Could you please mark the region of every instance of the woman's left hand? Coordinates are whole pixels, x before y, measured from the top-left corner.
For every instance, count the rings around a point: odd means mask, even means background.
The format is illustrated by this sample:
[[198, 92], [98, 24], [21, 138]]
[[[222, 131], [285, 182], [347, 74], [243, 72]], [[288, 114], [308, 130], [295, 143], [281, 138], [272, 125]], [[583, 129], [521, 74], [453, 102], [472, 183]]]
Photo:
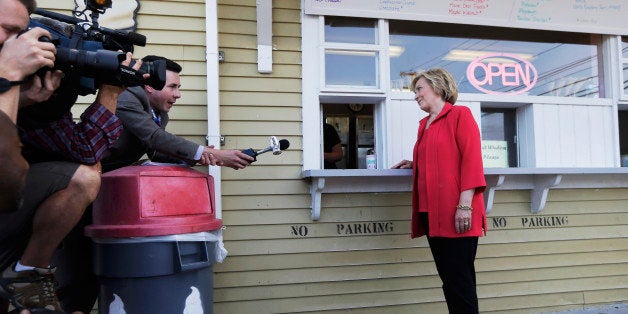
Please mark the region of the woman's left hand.
[[472, 211], [470, 210], [461, 209], [457, 209], [455, 215], [455, 229], [458, 234], [460, 234], [468, 231], [471, 230], [472, 224]]

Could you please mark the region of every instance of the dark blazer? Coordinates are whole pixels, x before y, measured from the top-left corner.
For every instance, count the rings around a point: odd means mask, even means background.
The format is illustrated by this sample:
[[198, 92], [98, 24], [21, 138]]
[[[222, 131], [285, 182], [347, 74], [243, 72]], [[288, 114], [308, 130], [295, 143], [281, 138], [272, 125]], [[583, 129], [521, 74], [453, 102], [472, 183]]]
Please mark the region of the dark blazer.
[[179, 163], [183, 161], [191, 165], [195, 164], [194, 157], [200, 145], [165, 131], [166, 126], [169, 120], [167, 113], [159, 113], [161, 120], [161, 127], [154, 122], [151, 112], [150, 105], [146, 93], [142, 86], [128, 88], [118, 98], [116, 114], [122, 122], [124, 129], [122, 134], [105, 155], [102, 161], [103, 171], [110, 171], [136, 163], [145, 153], [153, 161], [158, 162]]

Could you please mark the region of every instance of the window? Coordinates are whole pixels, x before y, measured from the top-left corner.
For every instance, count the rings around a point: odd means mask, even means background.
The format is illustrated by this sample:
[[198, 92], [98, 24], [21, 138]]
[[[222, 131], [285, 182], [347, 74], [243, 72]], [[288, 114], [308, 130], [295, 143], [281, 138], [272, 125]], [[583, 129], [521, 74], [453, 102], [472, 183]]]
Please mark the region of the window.
[[490, 108], [485, 108], [481, 110], [481, 130], [483, 161], [485, 167], [518, 167], [518, 160], [516, 135], [517, 131], [516, 120], [516, 109]]
[[[366, 169], [366, 154], [369, 149], [374, 149], [374, 143], [373, 104], [323, 104], [323, 122], [332, 125], [338, 134], [342, 142], [343, 159], [335, 163], [336, 168], [341, 169]], [[323, 138], [327, 139], [325, 133]], [[326, 168], [328, 168], [326, 160]]]
[[390, 77], [392, 89], [407, 90], [412, 78], [417, 72], [435, 67], [445, 67], [458, 79], [460, 93], [511, 94], [522, 94], [534, 96], [552, 96], [598, 98], [599, 94], [598, 46], [601, 41], [600, 35], [546, 31], [536, 31], [499, 28], [484, 26], [462, 27], [456, 24], [435, 23], [407, 21], [390, 21], [390, 47], [399, 54], [391, 53], [390, 66]]
[[325, 17], [324, 32], [324, 86], [333, 89], [379, 89], [380, 57], [382, 48], [379, 44], [378, 27], [378, 21], [374, 19], [367, 19], [336, 17]]

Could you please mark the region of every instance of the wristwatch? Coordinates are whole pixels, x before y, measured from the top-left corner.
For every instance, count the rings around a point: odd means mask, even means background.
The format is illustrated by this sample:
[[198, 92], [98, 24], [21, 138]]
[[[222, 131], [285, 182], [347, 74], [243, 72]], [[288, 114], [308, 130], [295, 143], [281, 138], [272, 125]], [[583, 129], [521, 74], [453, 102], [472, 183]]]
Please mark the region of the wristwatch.
[[3, 93], [11, 89], [11, 87], [25, 83], [25, 81], [10, 81], [5, 78], [0, 77], [0, 93]]

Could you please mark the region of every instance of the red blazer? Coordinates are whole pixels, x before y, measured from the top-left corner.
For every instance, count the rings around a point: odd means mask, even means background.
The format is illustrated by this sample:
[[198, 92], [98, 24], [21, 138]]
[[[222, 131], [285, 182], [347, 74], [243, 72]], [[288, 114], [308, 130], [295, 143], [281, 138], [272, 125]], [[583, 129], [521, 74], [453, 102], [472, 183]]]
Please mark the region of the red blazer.
[[[426, 171], [427, 192], [429, 196], [428, 201], [430, 237], [451, 237], [482, 236], [486, 231], [486, 215], [483, 194], [486, 184], [483, 170], [480, 132], [469, 108], [462, 106], [456, 106], [446, 103], [443, 109], [430, 126], [430, 136], [423, 138], [424, 132], [428, 117], [421, 119], [414, 151], [413, 158], [415, 163], [418, 159], [418, 145], [421, 140], [427, 140]], [[475, 188], [475, 193], [472, 200], [472, 229], [467, 232], [460, 234], [456, 234], [454, 218], [461, 191]], [[419, 237], [425, 234], [418, 217], [419, 197], [424, 197], [418, 194], [418, 168], [414, 163], [413, 171], [411, 238]]]

